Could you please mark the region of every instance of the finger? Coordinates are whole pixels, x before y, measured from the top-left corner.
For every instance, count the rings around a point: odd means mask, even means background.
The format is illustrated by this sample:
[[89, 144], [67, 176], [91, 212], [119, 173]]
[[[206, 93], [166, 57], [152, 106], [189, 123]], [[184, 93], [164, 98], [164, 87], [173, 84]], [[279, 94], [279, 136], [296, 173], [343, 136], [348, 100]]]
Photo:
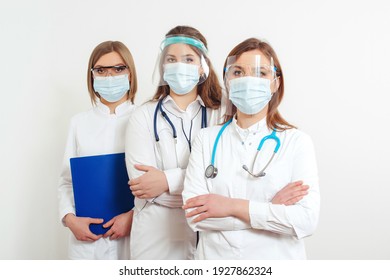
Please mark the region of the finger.
[[112, 219], [106, 223], [104, 224], [103, 225], [104, 228], [107, 228], [113, 225], [115, 220], [115, 218]]
[[308, 190], [310, 188], [309, 185], [302, 185], [301, 188], [301, 190]]
[[298, 196], [296, 197], [295, 197], [285, 202], [284, 205], [289, 206], [289, 205], [293, 205], [300, 201], [305, 196]]
[[138, 198], [145, 199], [150, 199], [155, 197], [153, 196], [145, 193], [139, 196], [137, 196]]
[[112, 228], [108, 230], [103, 236], [105, 238], [110, 237], [113, 233], [114, 232]]
[[202, 221], [208, 218], [209, 216], [207, 212], [205, 213], [204, 213], [195, 218], [192, 222], [195, 223]]
[[136, 191], [141, 189], [140, 184], [138, 183], [136, 184], [134, 184], [130, 185], [130, 190], [132, 191]]
[[203, 202], [207, 199], [208, 195], [208, 194], [204, 195], [201, 195], [191, 198], [186, 201], [186, 204], [190, 204], [191, 205], [193, 203], [200, 203], [202, 200]]
[[207, 208], [204, 206], [200, 207], [199, 207], [187, 213], [186, 216], [188, 218], [199, 214], [207, 211]]
[[101, 238], [103, 235], [96, 235], [91, 232], [85, 237], [88, 239], [92, 239], [90, 240], [95, 241]]
[[205, 203], [206, 202], [201, 199], [195, 199], [197, 200], [187, 201], [187, 203], [181, 208], [186, 209], [193, 208], [203, 206]]
[[139, 178], [143, 175], [140, 176], [136, 178], [130, 179], [129, 184], [130, 184], [130, 188], [131, 187], [140, 183], [140, 179]]
[[153, 167], [145, 165], [137, 164], [134, 165], [134, 166], [137, 170], [146, 172], [152, 169]]
[[303, 181], [301, 180], [293, 182], [292, 183], [293, 185], [298, 186], [303, 184]]
[[100, 224], [104, 222], [104, 220], [99, 218], [89, 218], [89, 221], [87, 221], [91, 224]]
[[141, 198], [141, 195], [142, 197], [145, 193], [141, 190], [137, 191], [133, 191], [132, 194], [136, 197]]
[[114, 240], [119, 238], [119, 235], [117, 233], [114, 233], [110, 236], [110, 240]]

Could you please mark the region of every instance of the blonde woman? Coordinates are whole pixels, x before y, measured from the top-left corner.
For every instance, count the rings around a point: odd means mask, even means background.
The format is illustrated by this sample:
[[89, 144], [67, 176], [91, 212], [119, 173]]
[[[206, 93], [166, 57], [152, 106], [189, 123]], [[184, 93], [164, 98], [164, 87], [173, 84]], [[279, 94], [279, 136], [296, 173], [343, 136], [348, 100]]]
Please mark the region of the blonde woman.
[[[116, 41], [107, 41], [96, 46], [91, 55], [88, 66], [87, 85], [93, 108], [86, 112], [80, 113], [72, 118], [65, 151], [63, 167], [58, 190], [60, 219], [64, 225], [70, 229], [71, 233], [69, 243], [69, 259], [129, 259], [129, 235], [132, 219], [133, 210], [121, 214], [108, 221], [99, 218], [77, 217], [75, 213], [72, 179], [70, 168], [69, 158], [85, 156], [119, 153], [123, 153], [125, 149], [125, 130], [130, 115], [135, 108], [134, 100], [137, 89], [137, 77], [133, 58], [129, 50], [123, 43]], [[89, 226], [91, 224], [100, 224], [109, 229], [104, 235], [97, 235], [91, 232]]]

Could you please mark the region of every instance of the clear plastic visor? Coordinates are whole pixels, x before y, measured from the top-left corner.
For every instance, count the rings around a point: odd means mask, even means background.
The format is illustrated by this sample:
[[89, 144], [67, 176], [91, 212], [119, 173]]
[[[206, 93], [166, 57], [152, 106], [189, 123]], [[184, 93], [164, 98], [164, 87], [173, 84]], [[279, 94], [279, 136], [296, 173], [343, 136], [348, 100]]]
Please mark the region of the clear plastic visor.
[[168, 71], [170, 75], [176, 75], [182, 79], [192, 79], [199, 78], [198, 84], [203, 83], [207, 78], [209, 74], [209, 67], [207, 63], [207, 50], [203, 43], [197, 39], [191, 37], [187, 37], [183, 35], [167, 37], [162, 43], [153, 74], [153, 83], [158, 86], [166, 85], [168, 84], [164, 77], [164, 73]]
[[248, 76], [268, 79], [272, 82], [276, 77], [276, 71], [272, 56], [270, 60], [266, 58], [259, 55], [253, 55], [249, 56], [234, 56], [228, 57], [225, 70], [225, 83], [233, 79], [240, 78]]

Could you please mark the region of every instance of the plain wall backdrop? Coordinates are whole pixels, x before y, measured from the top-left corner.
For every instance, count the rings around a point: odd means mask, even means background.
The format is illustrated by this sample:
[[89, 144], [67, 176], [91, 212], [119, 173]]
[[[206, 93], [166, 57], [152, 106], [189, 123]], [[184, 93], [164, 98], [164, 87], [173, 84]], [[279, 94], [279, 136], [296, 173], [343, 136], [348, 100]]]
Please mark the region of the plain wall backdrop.
[[134, 56], [139, 79], [139, 88], [136, 99], [138, 105], [152, 97], [155, 89], [151, 79], [160, 44], [167, 31], [177, 25], [189, 25], [199, 29], [208, 40], [210, 56], [220, 79], [224, 60], [233, 47], [248, 37], [259, 37], [271, 43], [279, 57], [284, 71], [286, 88], [280, 111], [285, 118], [313, 137], [319, 170], [322, 205], [319, 225], [314, 235], [306, 239], [308, 259], [390, 259], [390, 186], [389, 171], [390, 69], [390, 4], [386, 1], [281, 1], [243, 0], [239, 1], [129, 0], [106, 1], [96, 0], [77, 1], [25, 0], [1, 1], [0, 8], [0, 90], [2, 107], [0, 111], [0, 233], [0, 259], [66, 259], [69, 230], [61, 225], [58, 215], [57, 189], [69, 123], [72, 116], [91, 107], [86, 85], [87, 63], [93, 48], [102, 41], [119, 40], [126, 44]]

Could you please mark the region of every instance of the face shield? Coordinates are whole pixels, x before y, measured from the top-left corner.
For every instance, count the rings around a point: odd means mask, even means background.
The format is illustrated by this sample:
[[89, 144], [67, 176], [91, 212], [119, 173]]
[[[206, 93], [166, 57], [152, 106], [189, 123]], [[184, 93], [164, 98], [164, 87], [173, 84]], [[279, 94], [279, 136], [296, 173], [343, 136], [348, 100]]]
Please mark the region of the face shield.
[[246, 55], [245, 53], [240, 56], [232, 56], [228, 57], [226, 65], [225, 72], [224, 80], [228, 88], [230, 82], [235, 79], [245, 77], [255, 77], [259, 78], [268, 79], [272, 84], [276, 77], [276, 67], [275, 69], [273, 58], [271, 57], [270, 61], [263, 56], [259, 55]]
[[204, 82], [207, 78], [209, 74], [209, 67], [206, 61], [207, 54], [207, 50], [204, 44], [198, 39], [184, 35], [167, 36], [161, 44], [160, 50], [153, 75], [153, 83], [158, 86], [168, 85], [172, 88], [178, 88], [177, 93], [184, 92], [193, 87]]
[[246, 53], [241, 54], [243, 55], [227, 57], [224, 79], [226, 89], [227, 97], [233, 104], [229, 104], [227, 107], [228, 114], [232, 114], [233, 105], [242, 112], [249, 115], [255, 114], [262, 110], [268, 103], [272, 97], [272, 93], [276, 91], [277, 87], [276, 80], [276, 69], [274, 65], [273, 58], [269, 59], [263, 56]]

